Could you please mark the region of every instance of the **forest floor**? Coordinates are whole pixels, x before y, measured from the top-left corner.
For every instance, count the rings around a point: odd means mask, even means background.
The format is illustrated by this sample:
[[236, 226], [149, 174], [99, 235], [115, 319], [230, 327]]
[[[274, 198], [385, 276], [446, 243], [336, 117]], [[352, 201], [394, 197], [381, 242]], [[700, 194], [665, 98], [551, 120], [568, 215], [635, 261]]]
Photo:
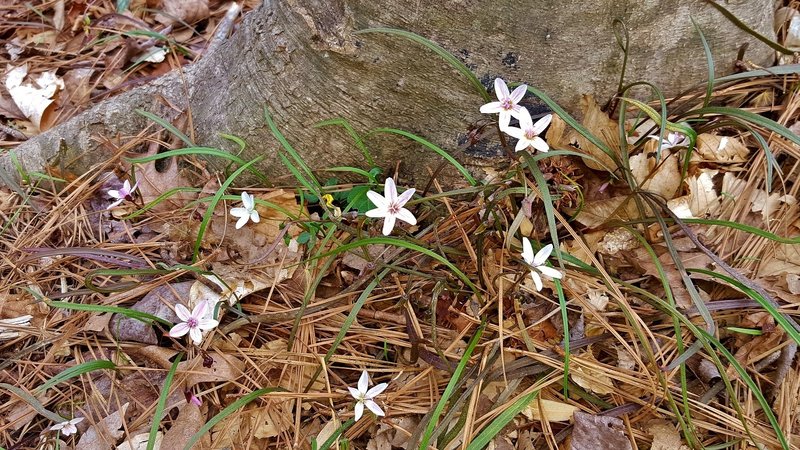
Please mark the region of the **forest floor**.
[[[784, 58], [767, 71], [752, 67], [661, 103], [619, 99], [604, 106], [586, 96], [579, 122], [555, 106], [543, 141], [550, 151], [514, 150], [511, 132], [491, 124], [482, 135], [509, 139], [508, 168], [478, 180], [456, 161], [446, 161], [464, 174], [463, 184], [446, 190], [436, 179], [412, 193], [391, 171], [370, 165], [369, 141], [350, 130], [365, 157], [365, 167], [330, 168], [309, 166], [286, 141], [280, 152], [289, 175], [269, 181], [239, 157], [193, 145], [190, 131], [150, 116], [153, 126], [141, 135], [126, 137], [115, 156], [88, 173], [28, 172], [20, 163], [17, 183], [4, 176], [0, 202], [0, 448], [161, 449], [192, 448], [357, 448], [576, 449], [800, 448], [800, 365], [797, 360], [800, 297], [799, 112], [800, 66]], [[140, 0], [126, 6], [137, 14], [118, 14], [114, 3], [56, 0], [38, 8], [29, 4], [2, 6], [7, 81], [0, 90], [1, 144], [7, 149], [105, 99], [192, 62], [239, 20], [221, 3], [175, 2], [169, 15], [159, 15]], [[246, 170], [262, 183], [240, 187], [235, 179]], [[229, 162], [224, 173], [209, 170], [208, 158]], [[800, 21], [797, 10], [782, 8], [778, 17]], [[780, 28], [782, 43], [800, 41]], [[279, 124], [270, 124], [280, 141]], [[426, 148], [448, 155], [432, 143]]]

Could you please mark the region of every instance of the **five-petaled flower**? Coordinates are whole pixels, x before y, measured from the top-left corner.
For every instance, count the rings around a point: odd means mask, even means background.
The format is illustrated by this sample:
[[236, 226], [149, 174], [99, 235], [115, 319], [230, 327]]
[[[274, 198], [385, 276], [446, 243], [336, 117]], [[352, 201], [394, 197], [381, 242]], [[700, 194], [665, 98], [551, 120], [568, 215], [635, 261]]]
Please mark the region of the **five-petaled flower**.
[[68, 436], [73, 434], [77, 432], [76, 424], [80, 423], [85, 417], [78, 417], [54, 425], [49, 428], [50, 430], [55, 431], [60, 431], [64, 436]]
[[563, 275], [557, 270], [544, 264], [546, 262], [553, 250], [553, 244], [548, 244], [542, 248], [534, 255], [531, 243], [527, 238], [523, 237], [523, 249], [522, 256], [524, 260], [531, 268], [531, 276], [537, 291], [541, 291], [543, 287], [542, 280], [538, 272], [548, 277], [552, 278], [561, 279]]
[[[677, 132], [669, 132], [665, 139], [661, 140], [661, 146], [662, 150], [663, 150], [675, 147], [681, 147], [689, 145], [689, 138], [685, 135], [681, 133]], [[658, 140], [660, 136], [656, 135], [652, 135], [647, 138]]]
[[241, 196], [243, 207], [235, 207], [231, 209], [230, 214], [235, 217], [239, 218], [235, 226], [236, 229], [240, 229], [250, 220], [257, 223], [261, 220], [258, 212], [255, 208], [255, 203], [254, 196], [250, 195], [245, 192], [242, 192]]
[[182, 322], [175, 325], [169, 332], [169, 336], [175, 338], [183, 336], [189, 333], [190, 337], [197, 346], [202, 342], [202, 331], [210, 330], [216, 327], [219, 323], [218, 321], [207, 317], [206, 316], [210, 308], [208, 300], [204, 300], [196, 305], [191, 312], [182, 304], [176, 304], [175, 311], [177, 315]]
[[543, 152], [547, 152], [549, 148], [548, 144], [540, 136], [550, 123], [553, 115], [549, 114], [542, 117], [534, 123], [533, 122], [529, 112], [526, 108], [521, 108], [519, 117], [518, 118], [520, 127], [507, 127], [504, 131], [511, 136], [518, 139], [515, 149], [517, 152], [530, 147]]
[[499, 125], [502, 131], [508, 127], [512, 116], [519, 120], [522, 108], [519, 104], [527, 89], [527, 85], [523, 84], [514, 89], [510, 94], [505, 81], [500, 78], [496, 78], [494, 82], [495, 89], [495, 93], [499, 101], [484, 104], [480, 109], [480, 113], [499, 113]]
[[355, 407], [355, 421], [359, 421], [363, 414], [365, 406], [377, 416], [386, 416], [383, 411], [373, 399], [384, 391], [388, 387], [388, 383], [381, 383], [368, 390], [369, 376], [365, 369], [361, 375], [356, 388], [348, 387], [351, 395], [357, 401]]
[[416, 190], [412, 188], [407, 190], [398, 196], [394, 180], [389, 176], [385, 181], [384, 195], [383, 196], [371, 190], [366, 193], [368, 197], [377, 208], [370, 210], [365, 213], [367, 217], [376, 218], [384, 218], [383, 234], [388, 236], [394, 228], [397, 218], [411, 225], [416, 225], [416, 219], [412, 213], [407, 209], [403, 207], [411, 198]]
[[125, 180], [121, 189], [117, 190], [112, 189], [107, 191], [107, 195], [117, 200], [109, 205], [107, 209], [113, 208], [119, 205], [124, 201], [129, 201], [133, 200], [133, 192], [138, 188], [138, 182], [131, 187], [129, 180]]

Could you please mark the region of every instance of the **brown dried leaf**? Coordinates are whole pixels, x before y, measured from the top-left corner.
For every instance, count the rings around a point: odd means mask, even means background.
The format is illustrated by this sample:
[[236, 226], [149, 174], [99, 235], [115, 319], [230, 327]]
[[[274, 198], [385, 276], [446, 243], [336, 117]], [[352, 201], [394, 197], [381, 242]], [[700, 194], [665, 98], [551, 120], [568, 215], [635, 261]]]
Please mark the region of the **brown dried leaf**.
[[[614, 384], [612, 380], [604, 371], [597, 369], [588, 367], [581, 365], [573, 368], [570, 373], [574, 382], [583, 388], [598, 394], [608, 394], [614, 391]], [[581, 356], [581, 360], [594, 364], [600, 364], [590, 353], [586, 353]]]
[[92, 450], [104, 450], [116, 448], [116, 442], [123, 436], [124, 432], [122, 429], [124, 419], [129, 403], [125, 403], [116, 411], [112, 413], [100, 421], [90, 426], [86, 431], [82, 433], [80, 439], [76, 448]]
[[566, 403], [545, 399], [539, 398], [520, 411], [530, 420], [545, 420], [549, 422], [564, 422], [572, 420], [574, 412], [580, 410], [576, 406]]
[[[609, 118], [607, 114], [601, 110], [592, 96], [584, 95], [581, 101], [581, 109], [583, 113], [583, 124], [592, 134], [598, 138], [614, 151], [618, 151], [620, 147], [619, 142], [619, 132], [617, 122]], [[610, 168], [614, 168], [615, 165], [612, 158], [577, 132], [575, 132], [574, 136], [580, 148]], [[584, 162], [590, 168], [597, 170], [605, 170], [604, 166], [586, 158]]]
[[673, 424], [669, 422], [661, 420], [653, 420], [647, 424], [647, 430], [653, 438], [651, 450], [689, 450], [689, 447], [683, 444], [681, 440], [680, 434]]
[[749, 154], [749, 149], [740, 141], [736, 138], [732, 137], [719, 136], [707, 133], [702, 133], [697, 138], [696, 147], [696, 151], [692, 156], [692, 161], [700, 161], [721, 163], [742, 162], [746, 161]]
[[155, 20], [166, 25], [176, 25], [182, 22], [191, 24], [198, 21], [208, 18], [210, 14], [208, 0], [162, 0], [161, 8], [162, 13], [157, 14]]
[[[173, 423], [172, 427], [164, 434], [161, 449], [183, 449], [193, 435], [205, 424], [205, 418], [201, 411], [196, 405], [185, 403], [179, 407], [179, 411], [177, 419]], [[209, 448], [210, 444], [210, 439], [207, 433], [199, 442], [196, 448]]]
[[631, 444], [625, 433], [625, 428], [622, 420], [614, 417], [594, 415], [576, 411], [574, 414], [575, 425], [572, 433], [571, 450], [605, 450], [609, 449], [622, 450], [632, 450]]
[[[171, 158], [165, 164], [164, 171], [159, 171], [156, 167], [156, 161], [145, 163], [137, 166], [136, 180], [139, 184], [138, 191], [142, 201], [146, 204], [153, 201], [166, 192], [174, 188], [194, 186], [185, 176], [180, 169], [176, 158]], [[185, 192], [179, 192], [154, 206], [151, 211], [158, 212], [172, 212], [184, 206], [196, 198], [196, 194]], [[141, 157], [154, 155], [158, 152], [158, 148], [153, 148]]]
[[243, 362], [232, 355], [225, 355], [215, 352], [210, 352], [205, 355], [211, 358], [213, 362], [210, 368], [204, 367], [204, 355], [198, 355], [192, 359], [179, 363], [177, 372], [186, 374], [186, 387], [189, 388], [199, 383], [209, 383], [226, 382], [237, 379], [242, 375], [245, 364]]
[[681, 183], [679, 166], [678, 161], [678, 153], [670, 154], [667, 152], [662, 158], [661, 162], [657, 162], [655, 157], [647, 155], [643, 153], [635, 155], [630, 158], [630, 167], [633, 175], [640, 187], [644, 190], [655, 193], [668, 200], [673, 198], [678, 191]]
[[[174, 312], [174, 306], [178, 303], [186, 303], [191, 287], [195, 282], [189, 281], [159, 286], [151, 291], [130, 308], [132, 309], [160, 317], [173, 323], [179, 321]], [[111, 321], [110, 331], [117, 339], [144, 343], [153, 345], [158, 343], [158, 338], [151, 325], [115, 313]]]

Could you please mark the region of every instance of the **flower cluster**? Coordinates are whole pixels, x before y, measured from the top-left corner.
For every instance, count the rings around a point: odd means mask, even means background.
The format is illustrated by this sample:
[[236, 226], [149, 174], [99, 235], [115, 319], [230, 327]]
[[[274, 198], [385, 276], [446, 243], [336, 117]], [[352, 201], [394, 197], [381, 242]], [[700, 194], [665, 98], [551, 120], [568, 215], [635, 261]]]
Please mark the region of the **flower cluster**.
[[[545, 115], [534, 123], [528, 110], [524, 107], [519, 105], [527, 89], [527, 85], [521, 84], [510, 93], [504, 80], [496, 78], [494, 83], [495, 91], [498, 101], [487, 103], [480, 108], [480, 112], [489, 114], [494, 113], [499, 113], [498, 123], [501, 131], [519, 140], [515, 147], [515, 151], [520, 151], [529, 148], [543, 152], [547, 152], [549, 148], [548, 144], [540, 136], [551, 122], [552, 114]], [[519, 127], [510, 127], [510, 121], [513, 116], [519, 123]]]

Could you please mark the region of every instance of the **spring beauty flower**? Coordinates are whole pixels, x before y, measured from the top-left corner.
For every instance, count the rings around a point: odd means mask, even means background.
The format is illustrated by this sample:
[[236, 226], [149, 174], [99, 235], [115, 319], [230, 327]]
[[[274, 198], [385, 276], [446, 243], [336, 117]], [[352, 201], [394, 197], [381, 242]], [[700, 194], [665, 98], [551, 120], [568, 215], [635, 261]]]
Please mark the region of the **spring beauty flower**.
[[254, 196], [250, 195], [245, 192], [242, 192], [241, 196], [243, 207], [235, 207], [231, 209], [230, 214], [235, 217], [239, 218], [235, 226], [236, 229], [240, 229], [250, 220], [257, 224], [260, 220], [259, 212], [255, 208]]
[[542, 279], [537, 271], [546, 276], [551, 278], [560, 279], [563, 277], [562, 273], [555, 269], [544, 264], [546, 262], [553, 250], [553, 245], [549, 244], [545, 246], [534, 255], [531, 243], [528, 238], [523, 237], [523, 249], [522, 256], [524, 260], [531, 268], [531, 276], [537, 291], [541, 291], [543, 287]]
[[368, 197], [377, 208], [370, 210], [365, 213], [366, 217], [377, 218], [384, 218], [384, 223], [382, 231], [384, 235], [390, 235], [395, 225], [397, 218], [411, 225], [415, 225], [417, 222], [413, 214], [407, 209], [403, 207], [411, 198], [416, 190], [412, 188], [407, 190], [398, 196], [394, 180], [389, 176], [385, 181], [384, 195], [383, 196], [371, 190], [366, 193]]
[[67, 436], [77, 433], [77, 429], [76, 425], [82, 421], [85, 417], [78, 417], [70, 420], [65, 421], [52, 426], [49, 429], [53, 431], [60, 431], [62, 435]]
[[355, 414], [354, 420], [357, 421], [362, 417], [365, 407], [378, 416], [386, 416], [383, 411], [373, 399], [384, 391], [388, 387], [388, 383], [381, 383], [368, 390], [369, 376], [366, 370], [363, 370], [356, 388], [348, 387], [351, 395], [357, 401], [354, 408]]
[[540, 136], [550, 123], [553, 115], [549, 114], [542, 117], [534, 123], [533, 122], [530, 114], [526, 108], [521, 108], [519, 117], [518, 118], [520, 127], [508, 127], [503, 131], [518, 140], [515, 149], [517, 152], [525, 149], [531, 147], [542, 152], [547, 152], [549, 148], [548, 144]]
[[[663, 150], [675, 147], [683, 147], [689, 145], [689, 138], [685, 135], [681, 133], [675, 132], [669, 132], [665, 139], [661, 140], [661, 146], [662, 150]], [[656, 135], [652, 135], [647, 138], [658, 140], [660, 136]]]
[[220, 323], [216, 320], [205, 317], [209, 311], [210, 307], [208, 300], [204, 300], [196, 305], [191, 313], [183, 304], [176, 304], [175, 309], [176, 314], [182, 322], [175, 325], [169, 332], [169, 336], [175, 338], [184, 336], [188, 333], [193, 342], [198, 346], [202, 341], [202, 332], [208, 330], [215, 328]]
[[109, 205], [107, 209], [113, 208], [119, 205], [124, 201], [133, 201], [133, 192], [138, 188], [138, 182], [131, 187], [129, 180], [125, 180], [121, 189], [117, 190], [107, 190], [107, 196], [117, 199]]
[[514, 89], [510, 94], [505, 81], [500, 78], [496, 78], [494, 82], [495, 90], [498, 101], [485, 104], [480, 108], [480, 112], [486, 114], [499, 113], [499, 125], [502, 131], [508, 127], [512, 116], [519, 119], [522, 107], [518, 105], [527, 90], [527, 85], [523, 84]]

